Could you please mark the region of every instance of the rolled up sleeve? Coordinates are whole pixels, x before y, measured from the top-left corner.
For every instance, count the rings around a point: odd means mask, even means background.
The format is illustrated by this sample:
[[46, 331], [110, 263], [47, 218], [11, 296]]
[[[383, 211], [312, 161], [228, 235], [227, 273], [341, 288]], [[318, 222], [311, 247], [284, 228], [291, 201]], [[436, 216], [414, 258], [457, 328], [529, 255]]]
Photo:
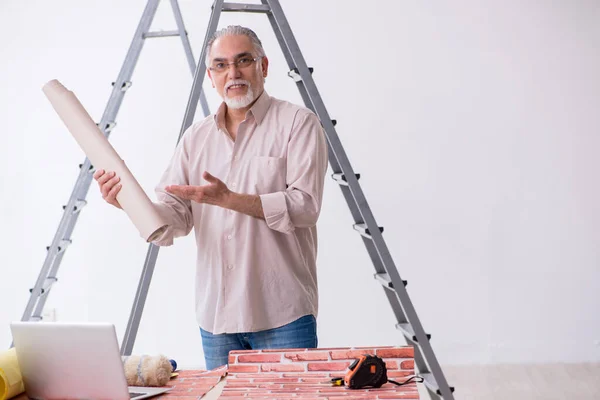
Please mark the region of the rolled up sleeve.
[[297, 228], [306, 228], [315, 226], [320, 213], [323, 195], [324, 179], [328, 164], [328, 151], [324, 132], [318, 117], [311, 111], [305, 110], [296, 115], [288, 145], [287, 158], [286, 180], [288, 188], [284, 191], [260, 195], [261, 201], [266, 222], [271, 229], [284, 233], [291, 233]]
[[169, 164], [155, 188], [155, 193], [158, 201], [154, 203], [154, 207], [163, 218], [167, 221], [168, 225], [167, 229], [151, 243], [160, 246], [169, 246], [173, 244], [176, 237], [188, 235], [193, 227], [193, 218], [190, 200], [185, 200], [166, 192], [165, 187], [171, 185], [189, 185], [189, 142], [187, 139], [190, 135], [185, 134], [177, 146]]

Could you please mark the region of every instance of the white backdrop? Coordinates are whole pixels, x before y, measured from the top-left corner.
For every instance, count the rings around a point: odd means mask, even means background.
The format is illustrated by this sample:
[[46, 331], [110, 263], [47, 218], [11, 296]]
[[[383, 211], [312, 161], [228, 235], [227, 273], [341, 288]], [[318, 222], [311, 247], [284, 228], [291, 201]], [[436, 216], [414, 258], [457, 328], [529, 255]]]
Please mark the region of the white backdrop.
[[[369, 2], [282, 0], [282, 5], [331, 116], [338, 120], [337, 130], [365, 192], [403, 279], [409, 280], [408, 291], [442, 364], [600, 360], [600, 190], [597, 183], [600, 175], [600, 77], [600, 8], [596, 1], [520, 1], [486, 2], [463, 0], [432, 5], [426, 2], [381, 0]], [[9, 322], [20, 318], [53, 236], [84, 156], [41, 92], [43, 83], [55, 78], [74, 91], [93, 117], [99, 121], [146, 1], [5, 0], [0, 3], [0, 80], [1, 162], [0, 346], [10, 345]], [[56, 309], [60, 321], [107, 321], [115, 323], [121, 340], [129, 315], [147, 247], [124, 214], [104, 204], [95, 185], [91, 189], [47, 306]], [[404, 344], [382, 289], [372, 277], [372, 266], [338, 187], [328, 179], [319, 230], [321, 311], [318, 320], [321, 347]], [[147, 41], [110, 139], [150, 195], [170, 156], [182, 122], [192, 80], [178, 37]], [[203, 367], [204, 361], [193, 308], [194, 237], [177, 240], [175, 246], [161, 250], [134, 352], [167, 354], [185, 367]], [[224, 14], [220, 26], [235, 23], [251, 26], [261, 36], [272, 65], [266, 87], [273, 96], [302, 102], [267, 19], [261, 15]], [[200, 53], [212, 1], [180, 0], [180, 4], [196, 58]], [[157, 29], [175, 29], [169, 4], [163, 0], [153, 26]], [[209, 83], [204, 84], [213, 111], [219, 102]]]

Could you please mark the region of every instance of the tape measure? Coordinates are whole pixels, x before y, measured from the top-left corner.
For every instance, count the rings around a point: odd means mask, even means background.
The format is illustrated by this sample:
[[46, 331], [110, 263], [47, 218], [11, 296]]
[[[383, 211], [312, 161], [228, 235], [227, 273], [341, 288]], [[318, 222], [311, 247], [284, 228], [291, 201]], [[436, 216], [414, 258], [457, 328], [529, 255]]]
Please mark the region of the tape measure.
[[371, 355], [364, 355], [354, 360], [345, 376], [341, 377], [332, 378], [331, 383], [335, 386], [346, 386], [351, 389], [374, 388], [379, 388], [384, 384], [389, 382], [399, 386], [405, 385], [414, 379], [421, 379], [416, 381], [422, 382], [424, 378], [417, 376], [413, 376], [401, 383], [388, 379], [387, 374], [387, 368], [385, 362], [379, 357]]

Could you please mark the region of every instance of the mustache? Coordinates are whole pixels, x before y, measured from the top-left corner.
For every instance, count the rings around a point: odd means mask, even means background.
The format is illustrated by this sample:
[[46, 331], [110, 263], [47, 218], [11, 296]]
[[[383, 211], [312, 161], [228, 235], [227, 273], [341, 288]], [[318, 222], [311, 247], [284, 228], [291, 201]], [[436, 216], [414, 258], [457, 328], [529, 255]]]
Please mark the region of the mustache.
[[227, 82], [225, 86], [225, 90], [228, 90], [231, 86], [236, 85], [245, 85], [249, 87], [250, 87], [250, 82], [249, 82], [245, 80], [237, 79], [239, 80], [235, 80]]

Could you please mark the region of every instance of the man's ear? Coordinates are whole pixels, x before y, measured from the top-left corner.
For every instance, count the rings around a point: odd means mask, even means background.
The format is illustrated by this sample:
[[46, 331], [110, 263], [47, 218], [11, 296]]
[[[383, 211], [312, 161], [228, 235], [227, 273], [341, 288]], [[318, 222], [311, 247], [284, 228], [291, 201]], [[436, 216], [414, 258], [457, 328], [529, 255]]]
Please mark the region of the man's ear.
[[265, 55], [261, 60], [262, 71], [263, 73], [263, 78], [266, 78], [268, 74], [268, 69], [269, 61], [267, 57]]
[[215, 89], [214, 79], [213, 81], [212, 75], [210, 69], [209, 70], [207, 66], [206, 71], [208, 76], [211, 81], [213, 89], [214, 87]]

